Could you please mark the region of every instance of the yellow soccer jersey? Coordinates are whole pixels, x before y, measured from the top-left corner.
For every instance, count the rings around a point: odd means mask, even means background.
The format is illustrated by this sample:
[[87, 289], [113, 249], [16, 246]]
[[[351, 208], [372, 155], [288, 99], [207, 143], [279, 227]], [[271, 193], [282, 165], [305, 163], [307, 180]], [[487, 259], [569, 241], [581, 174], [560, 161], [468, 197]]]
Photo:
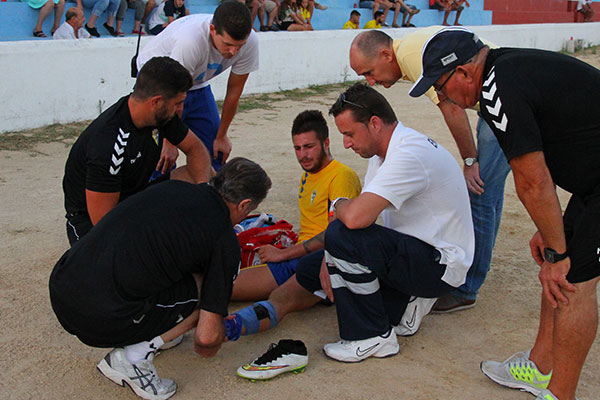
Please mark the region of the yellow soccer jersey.
[[324, 230], [325, 230], [328, 224], [328, 212], [331, 201], [339, 197], [355, 198], [361, 193], [361, 185], [357, 174], [350, 168], [341, 163], [336, 160], [332, 160], [327, 166], [320, 171], [313, 174], [304, 172], [301, 178], [299, 190], [299, 207], [301, 215], [300, 222], [300, 226], [299, 241], [308, 240]]
[[353, 23], [353, 22], [349, 20], [343, 25], [343, 29], [358, 29], [358, 25]]
[[381, 27], [380, 23], [379, 25], [375, 20], [370, 20], [364, 25], [363, 29], [380, 29]]
[[311, 16], [310, 12], [306, 9], [301, 7], [300, 10], [302, 17], [303, 18], [305, 22], [309, 20]]

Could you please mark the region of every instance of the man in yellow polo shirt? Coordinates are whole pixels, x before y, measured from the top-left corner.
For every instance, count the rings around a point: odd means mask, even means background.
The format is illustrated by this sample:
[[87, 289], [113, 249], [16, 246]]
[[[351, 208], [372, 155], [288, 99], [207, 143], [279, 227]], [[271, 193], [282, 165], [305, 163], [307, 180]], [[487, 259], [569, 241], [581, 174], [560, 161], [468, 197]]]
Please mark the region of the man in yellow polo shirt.
[[[465, 283], [449, 295], [441, 298], [433, 306], [433, 299], [423, 299], [420, 312], [428, 313], [432, 306], [434, 311], [440, 313], [456, 311], [473, 307], [479, 290], [489, 270], [493, 247], [500, 223], [505, 181], [510, 168], [491, 129], [483, 119], [479, 118], [477, 126], [477, 147], [475, 144], [466, 112], [439, 93], [432, 87], [425, 94], [441, 111], [448, 127], [455, 140], [464, 162], [464, 176], [469, 190], [475, 234], [476, 247], [473, 264], [467, 276]], [[420, 29], [399, 39], [393, 39], [382, 31], [370, 31], [359, 34], [353, 41], [350, 52], [350, 65], [357, 74], [364, 76], [370, 85], [381, 84], [388, 89], [400, 79], [413, 82], [419, 79], [422, 69], [422, 47], [437, 32], [443, 28], [438, 25]], [[496, 47], [492, 43], [482, 41], [491, 47]], [[464, 29], [459, 26], [451, 29]]]
[[359, 29], [360, 18], [361, 14], [356, 10], [352, 10], [350, 14], [350, 19], [343, 25], [343, 29]]
[[359, 178], [353, 170], [333, 158], [330, 151], [327, 123], [319, 110], [305, 110], [295, 118], [292, 127], [292, 139], [297, 159], [304, 172], [301, 177], [298, 195], [298, 203], [301, 215], [298, 243], [285, 249], [279, 249], [270, 245], [262, 246], [257, 250], [262, 264], [241, 270], [233, 289], [232, 300], [237, 301], [262, 300], [268, 297], [271, 292], [295, 274], [297, 263], [302, 256], [323, 249], [324, 232], [328, 224], [328, 211], [331, 202], [339, 197], [353, 198], [360, 194], [361, 187]]
[[381, 25], [385, 23], [384, 13], [380, 11], [378, 11], [374, 13], [374, 19], [369, 21], [364, 25], [363, 29], [380, 29]]

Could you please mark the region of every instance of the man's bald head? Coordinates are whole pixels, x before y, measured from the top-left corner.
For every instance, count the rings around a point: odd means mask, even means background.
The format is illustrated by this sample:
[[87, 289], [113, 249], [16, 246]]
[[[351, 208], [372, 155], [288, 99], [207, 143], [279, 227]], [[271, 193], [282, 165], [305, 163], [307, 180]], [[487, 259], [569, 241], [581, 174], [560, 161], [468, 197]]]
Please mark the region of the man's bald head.
[[75, 17], [80, 17], [83, 15], [83, 11], [77, 7], [71, 7], [66, 11], [65, 16], [66, 21], [68, 21]]
[[376, 30], [370, 30], [361, 33], [355, 37], [351, 47], [351, 52], [356, 51], [360, 52], [360, 56], [372, 58], [377, 57], [381, 48], [392, 48], [393, 41], [391, 37], [382, 31]]

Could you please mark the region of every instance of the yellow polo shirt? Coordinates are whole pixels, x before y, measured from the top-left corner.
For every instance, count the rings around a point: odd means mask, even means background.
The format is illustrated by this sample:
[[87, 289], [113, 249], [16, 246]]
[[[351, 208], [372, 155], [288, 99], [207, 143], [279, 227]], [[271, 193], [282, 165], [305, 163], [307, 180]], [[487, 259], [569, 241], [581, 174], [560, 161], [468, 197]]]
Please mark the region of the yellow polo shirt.
[[343, 25], [343, 29], [358, 29], [358, 25], [353, 23], [353, 22], [349, 20]]
[[363, 29], [380, 29], [381, 27], [380, 23], [379, 25], [374, 19], [369, 21], [364, 25]]
[[[422, 71], [422, 51], [424, 44], [436, 33], [445, 27], [441, 26], [431, 26], [424, 28], [418, 29], [414, 32], [410, 33], [399, 39], [393, 39], [393, 48], [397, 62], [403, 75], [402, 79], [415, 83], [421, 75]], [[439, 102], [438, 96], [432, 86], [425, 94], [436, 106]], [[491, 48], [499, 47], [488, 41], [487, 40], [480, 39]], [[478, 110], [479, 106], [478, 103], [474, 108]]]

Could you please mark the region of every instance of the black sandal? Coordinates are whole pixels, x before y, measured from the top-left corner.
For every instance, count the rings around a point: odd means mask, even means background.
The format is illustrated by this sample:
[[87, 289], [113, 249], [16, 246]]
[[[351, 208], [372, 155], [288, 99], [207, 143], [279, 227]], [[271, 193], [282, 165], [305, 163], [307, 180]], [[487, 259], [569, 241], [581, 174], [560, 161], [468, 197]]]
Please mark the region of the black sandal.
[[44, 33], [44, 32], [40, 30], [41, 31], [34, 31], [33, 34], [34, 37], [42, 38], [46, 38], [47, 37]]

